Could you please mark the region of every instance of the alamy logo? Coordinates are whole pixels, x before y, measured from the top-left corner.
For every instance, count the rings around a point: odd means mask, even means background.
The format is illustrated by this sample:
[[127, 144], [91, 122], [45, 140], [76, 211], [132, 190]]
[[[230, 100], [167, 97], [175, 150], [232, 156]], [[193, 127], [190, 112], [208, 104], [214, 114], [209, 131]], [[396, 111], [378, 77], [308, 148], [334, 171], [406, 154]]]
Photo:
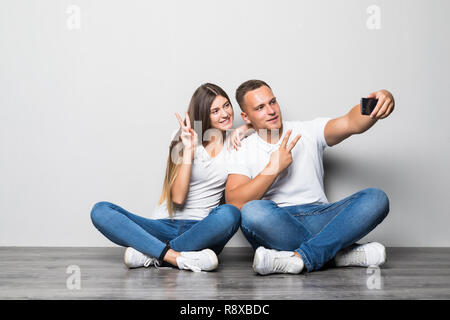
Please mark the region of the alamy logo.
[[79, 266], [75, 265], [71, 265], [67, 267], [66, 272], [66, 273], [71, 274], [67, 279], [66, 281], [66, 285], [67, 289], [72, 290], [80, 290], [81, 288], [81, 270]]
[[375, 5], [372, 5], [367, 8], [366, 12], [370, 15], [366, 21], [366, 25], [369, 30], [377, 30], [381, 28], [381, 10], [379, 6]]
[[77, 30], [81, 29], [81, 9], [79, 6], [75, 5], [71, 5], [67, 7], [66, 12], [68, 15], [66, 22], [66, 25], [69, 30]]
[[366, 284], [368, 289], [372, 290], [375, 289], [381, 289], [381, 271], [379, 267], [377, 266], [371, 266], [367, 268], [366, 273], [370, 275], [367, 280]]

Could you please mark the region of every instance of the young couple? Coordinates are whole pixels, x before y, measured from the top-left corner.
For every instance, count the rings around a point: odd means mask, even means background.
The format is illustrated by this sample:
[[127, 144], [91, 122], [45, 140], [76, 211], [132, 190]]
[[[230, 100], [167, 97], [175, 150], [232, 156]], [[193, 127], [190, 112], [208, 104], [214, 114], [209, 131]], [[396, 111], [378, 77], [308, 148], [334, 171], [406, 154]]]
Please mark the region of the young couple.
[[[109, 202], [96, 203], [91, 212], [91, 219], [96, 228], [114, 243], [126, 247], [124, 262], [130, 268], [168, 265], [196, 272], [214, 270], [218, 264], [217, 257], [239, 227], [255, 251], [253, 269], [261, 275], [276, 273], [299, 273], [306, 268], [308, 272], [322, 268], [325, 264], [337, 266], [358, 266], [381, 265], [385, 260], [385, 249], [381, 244], [374, 242], [361, 245], [356, 242], [376, 227], [386, 216], [389, 210], [389, 202], [385, 193], [378, 188], [368, 188], [330, 204], [324, 194], [322, 157], [325, 147], [335, 145], [352, 135], [364, 132], [381, 119], [385, 118], [394, 110], [394, 99], [389, 91], [383, 90], [368, 95], [379, 100], [370, 117], [361, 115], [359, 105], [355, 106], [345, 115], [336, 119], [318, 118], [311, 121], [283, 121], [280, 108], [270, 86], [261, 80], [250, 80], [240, 85], [236, 92], [236, 99], [241, 109], [241, 115], [246, 124], [231, 131], [234, 119], [233, 108], [227, 94], [220, 87], [208, 83], [199, 87], [193, 95], [184, 120], [176, 113], [180, 129], [171, 143], [161, 199], [152, 219], [143, 218]], [[198, 142], [198, 128], [203, 138]], [[224, 190], [227, 204], [222, 204]]]

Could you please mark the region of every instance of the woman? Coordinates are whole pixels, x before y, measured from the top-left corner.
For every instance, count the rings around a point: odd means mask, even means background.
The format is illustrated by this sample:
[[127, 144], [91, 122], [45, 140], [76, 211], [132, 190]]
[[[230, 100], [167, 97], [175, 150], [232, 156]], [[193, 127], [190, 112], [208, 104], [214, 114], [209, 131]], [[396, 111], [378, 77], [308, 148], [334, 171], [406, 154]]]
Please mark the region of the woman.
[[[159, 266], [164, 262], [172, 266], [197, 272], [214, 270], [218, 264], [217, 256], [231, 237], [235, 234], [240, 224], [240, 211], [232, 205], [220, 204], [223, 194], [227, 177], [226, 160], [231, 146], [236, 147], [249, 128], [245, 125], [236, 130], [226, 139], [226, 131], [232, 128], [234, 116], [232, 106], [226, 93], [219, 86], [208, 83], [199, 87], [192, 96], [185, 123], [177, 113], [176, 116], [181, 128], [170, 146], [162, 194], [153, 219], [144, 218], [131, 213], [120, 207], [108, 202], [100, 202], [95, 204], [91, 212], [91, 218], [95, 227], [110, 240], [117, 244], [129, 248], [125, 251], [124, 262], [129, 268]], [[202, 142], [198, 143], [197, 134], [192, 128], [196, 127], [201, 120]]]

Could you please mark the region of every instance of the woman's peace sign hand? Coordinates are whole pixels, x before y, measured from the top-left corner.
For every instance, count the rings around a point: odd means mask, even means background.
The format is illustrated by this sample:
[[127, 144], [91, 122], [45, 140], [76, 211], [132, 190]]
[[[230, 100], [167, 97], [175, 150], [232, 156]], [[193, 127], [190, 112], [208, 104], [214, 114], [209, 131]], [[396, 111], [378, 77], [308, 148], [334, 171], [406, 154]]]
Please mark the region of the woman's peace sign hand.
[[189, 150], [193, 150], [198, 142], [198, 138], [196, 132], [191, 128], [191, 124], [189, 116], [187, 112], [185, 113], [186, 117], [186, 125], [184, 122], [181, 117], [178, 113], [174, 113], [177, 118], [180, 125], [181, 132], [181, 136], [180, 137], [183, 144], [184, 148]]

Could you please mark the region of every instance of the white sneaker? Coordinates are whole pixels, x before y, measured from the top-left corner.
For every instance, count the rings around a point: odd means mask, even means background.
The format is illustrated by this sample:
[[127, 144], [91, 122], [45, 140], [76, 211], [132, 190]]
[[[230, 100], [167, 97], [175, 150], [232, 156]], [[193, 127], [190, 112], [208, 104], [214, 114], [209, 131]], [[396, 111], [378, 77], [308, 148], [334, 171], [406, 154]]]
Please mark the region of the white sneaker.
[[213, 250], [209, 249], [205, 249], [201, 251], [194, 251], [180, 252], [181, 256], [176, 258], [176, 261], [179, 269], [190, 270], [196, 272], [206, 271], [210, 271], [216, 269], [218, 265], [218, 260], [217, 256]]
[[129, 268], [148, 267], [152, 265], [159, 266], [159, 262], [157, 258], [150, 257], [131, 247], [128, 247], [125, 251], [124, 257], [124, 261], [125, 265]]
[[340, 251], [336, 254], [335, 260], [336, 266], [340, 267], [347, 266], [360, 266], [364, 267], [375, 266], [379, 266], [385, 263], [386, 259], [386, 254], [385, 247], [381, 244], [377, 242], [371, 242], [364, 244], [354, 244], [347, 248]]
[[256, 250], [253, 263], [253, 267], [254, 271], [261, 275], [265, 275], [273, 273], [288, 273], [297, 274], [301, 272], [304, 266], [303, 260], [299, 257], [295, 255], [294, 251], [279, 251], [271, 249], [267, 249], [261, 246]]

